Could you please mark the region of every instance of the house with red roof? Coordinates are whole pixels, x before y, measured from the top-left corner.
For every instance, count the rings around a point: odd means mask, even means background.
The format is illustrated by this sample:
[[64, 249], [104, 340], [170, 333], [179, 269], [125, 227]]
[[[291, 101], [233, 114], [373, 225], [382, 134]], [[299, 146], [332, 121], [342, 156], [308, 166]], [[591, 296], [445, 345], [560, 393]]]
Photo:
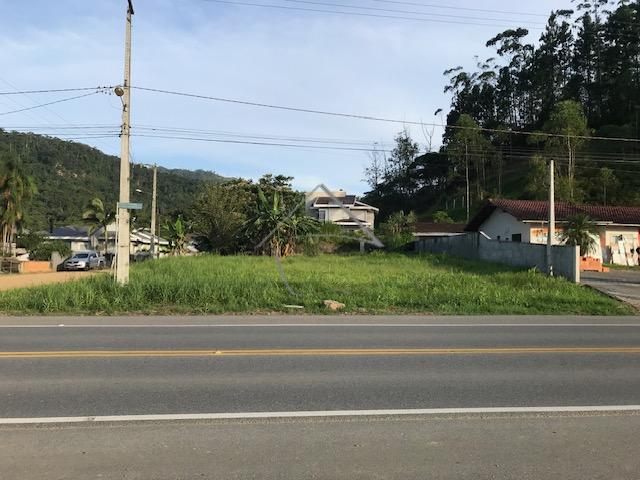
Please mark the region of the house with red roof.
[[[598, 247], [588, 255], [608, 263], [627, 265], [638, 265], [638, 255], [637, 250], [640, 244], [640, 207], [589, 205], [572, 204], [565, 202], [555, 202], [556, 232], [560, 233], [568, 220], [577, 214], [583, 214], [589, 217], [598, 227], [597, 243]], [[470, 232], [482, 232], [492, 239], [504, 242], [524, 242], [538, 244], [547, 244], [549, 202], [543, 201], [498, 199], [490, 199], [468, 223], [464, 230]], [[555, 244], [562, 243], [558, 235], [554, 240]]]

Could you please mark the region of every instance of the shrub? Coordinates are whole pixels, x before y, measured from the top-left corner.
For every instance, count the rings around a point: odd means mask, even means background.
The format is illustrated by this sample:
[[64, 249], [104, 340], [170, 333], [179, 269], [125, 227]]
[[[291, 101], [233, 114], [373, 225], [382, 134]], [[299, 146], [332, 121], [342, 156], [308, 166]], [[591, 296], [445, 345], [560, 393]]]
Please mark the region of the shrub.
[[382, 233], [382, 240], [388, 250], [395, 251], [403, 251], [409, 249], [413, 240], [413, 234], [416, 221], [415, 213], [411, 212], [406, 214], [402, 211], [393, 213], [389, 216], [386, 222], [382, 224], [380, 229]]
[[30, 251], [29, 257], [31, 260], [42, 261], [49, 261], [53, 252], [58, 252], [63, 258], [71, 255], [71, 250], [67, 243], [60, 241], [52, 241], [50, 242], [44, 242], [34, 249]]
[[46, 241], [44, 236], [40, 234], [35, 232], [29, 233], [23, 233], [17, 236], [17, 247], [26, 249], [27, 251], [31, 251], [39, 247]]
[[449, 224], [454, 223], [453, 219], [449, 216], [447, 212], [443, 211], [435, 211], [432, 217], [434, 223], [441, 224]]

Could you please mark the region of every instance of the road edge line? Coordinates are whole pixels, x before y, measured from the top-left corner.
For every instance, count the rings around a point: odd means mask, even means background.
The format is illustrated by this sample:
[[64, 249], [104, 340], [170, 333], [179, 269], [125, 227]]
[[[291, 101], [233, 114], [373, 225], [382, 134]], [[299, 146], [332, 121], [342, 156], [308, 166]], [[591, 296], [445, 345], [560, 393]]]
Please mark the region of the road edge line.
[[545, 413], [607, 413], [640, 411], [640, 405], [606, 405], [604, 406], [556, 406], [534, 407], [488, 407], [454, 408], [402, 409], [349, 410], [305, 411], [273, 412], [241, 412], [219, 413], [185, 414], [149, 414], [127, 415], [85, 416], [7, 418], [0, 418], [0, 425], [55, 424], [125, 422], [152, 422], [186, 420], [231, 420], [307, 418], [346, 417], [408, 416], [413, 415], [435, 416], [442, 415], [486, 414], [499, 414], [520, 413], [524, 414]]

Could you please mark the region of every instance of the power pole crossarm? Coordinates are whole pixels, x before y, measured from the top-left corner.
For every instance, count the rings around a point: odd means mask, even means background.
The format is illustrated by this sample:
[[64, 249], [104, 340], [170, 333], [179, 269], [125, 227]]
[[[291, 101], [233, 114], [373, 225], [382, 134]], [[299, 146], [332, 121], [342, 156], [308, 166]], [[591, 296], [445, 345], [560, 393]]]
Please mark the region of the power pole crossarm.
[[[127, 15], [125, 29], [125, 49], [124, 82], [121, 90], [123, 107], [122, 114], [121, 148], [120, 165], [119, 200], [120, 204], [129, 203], [130, 198], [130, 120], [131, 48], [131, 32], [133, 9], [132, 1], [128, 0]], [[118, 207], [118, 237], [116, 268], [116, 279], [119, 284], [123, 285], [128, 283], [129, 277], [130, 233], [130, 217], [128, 209]]]

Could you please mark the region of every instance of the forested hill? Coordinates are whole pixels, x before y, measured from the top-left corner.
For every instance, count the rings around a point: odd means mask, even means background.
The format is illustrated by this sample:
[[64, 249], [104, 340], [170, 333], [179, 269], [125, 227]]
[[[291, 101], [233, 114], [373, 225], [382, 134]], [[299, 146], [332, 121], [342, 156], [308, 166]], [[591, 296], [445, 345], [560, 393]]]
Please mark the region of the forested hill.
[[412, 209], [427, 215], [436, 210], [451, 209], [455, 198], [457, 210], [451, 214], [464, 221], [464, 210], [459, 208], [466, 191], [468, 171], [472, 213], [489, 197], [545, 199], [548, 191], [546, 166], [551, 158], [556, 162], [556, 198], [579, 203], [601, 203], [640, 206], [640, 1], [620, 0], [574, 1], [575, 9], [553, 11], [534, 42], [525, 26], [516, 24], [511, 28], [488, 37], [468, 57], [475, 66], [470, 69], [453, 65], [445, 72], [444, 89], [451, 97], [451, 106], [446, 115], [447, 126], [441, 151], [410, 158], [406, 154], [414, 151], [413, 140], [402, 134], [397, 138], [397, 147], [390, 157], [374, 159], [366, 172], [371, 188], [368, 199], [391, 210]]
[[[82, 211], [92, 197], [99, 196], [108, 205], [115, 207], [118, 195], [119, 173], [119, 159], [84, 144], [33, 134], [5, 132], [0, 129], [0, 153], [11, 148], [21, 155], [26, 171], [35, 179], [38, 190], [37, 196], [27, 203], [26, 227], [30, 229], [48, 229], [52, 225], [59, 226], [71, 224], [81, 224]], [[158, 168], [158, 208], [161, 216], [172, 216], [189, 209], [204, 183], [220, 181], [224, 178], [212, 172], [201, 170], [193, 171]], [[150, 169], [135, 165], [132, 167], [131, 200], [144, 203], [144, 211], [137, 213], [136, 224], [146, 225], [150, 217], [150, 193], [152, 189], [152, 173]], [[137, 188], [146, 193], [136, 193]]]

